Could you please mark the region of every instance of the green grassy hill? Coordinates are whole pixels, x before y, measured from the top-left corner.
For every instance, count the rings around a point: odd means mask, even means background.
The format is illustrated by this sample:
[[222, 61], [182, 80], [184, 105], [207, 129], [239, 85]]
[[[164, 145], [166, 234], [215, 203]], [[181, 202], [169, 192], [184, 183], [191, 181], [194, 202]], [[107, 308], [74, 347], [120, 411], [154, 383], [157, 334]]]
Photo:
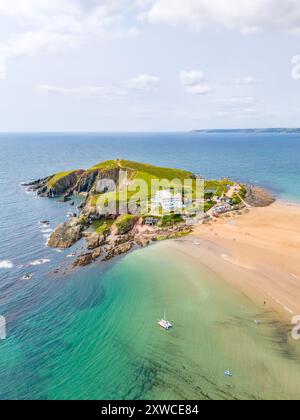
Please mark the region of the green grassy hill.
[[[186, 186], [185, 192], [190, 198], [195, 198], [197, 190], [196, 176], [191, 172], [179, 169], [160, 167], [148, 164], [116, 159], [102, 162], [92, 167], [85, 171], [70, 171], [58, 173], [48, 181], [48, 188], [68, 187], [80, 191], [79, 185], [89, 185], [88, 189], [84, 189], [89, 194], [88, 205], [94, 209], [100, 202], [102, 203], [116, 201], [119, 206], [127, 204], [136, 194], [141, 192], [140, 197], [140, 204], [142, 205], [149, 202], [155, 195], [159, 189], [171, 189], [176, 193], [182, 193], [182, 186], [184, 182], [189, 182]], [[209, 180], [205, 182], [205, 190], [214, 191], [214, 195], [220, 196], [227, 192], [228, 185], [232, 185], [231, 181], [225, 180]], [[117, 191], [111, 192], [101, 193], [97, 186], [99, 181], [106, 178], [117, 181]], [[127, 177], [119, 182], [119, 176], [123, 170]], [[199, 190], [196, 198], [204, 198], [199, 196]], [[143, 185], [148, 187], [142, 191]]]
[[[112, 160], [104, 162], [98, 164], [88, 170], [90, 173], [97, 170], [104, 173], [116, 170], [122, 170], [127, 172], [128, 182], [124, 185], [120, 186], [118, 193], [112, 192], [104, 194], [95, 194], [91, 196], [90, 204], [95, 207], [100, 197], [101, 197], [102, 201], [106, 200], [109, 201], [116, 197], [118, 203], [123, 203], [130, 200], [137, 191], [140, 191], [141, 185], [141, 181], [144, 181], [147, 186], [147, 192], [151, 191], [153, 196], [157, 192], [156, 188], [152, 189], [150, 188], [155, 180], [159, 181], [159, 187], [162, 189], [169, 188], [171, 182], [175, 180], [182, 182], [185, 180], [191, 180], [193, 184], [192, 190], [196, 188], [195, 175], [191, 172], [178, 169], [174, 169], [154, 166], [152, 165], [123, 160]], [[148, 201], [152, 195], [148, 193], [142, 196], [142, 200]], [[176, 182], [174, 185], [174, 190], [176, 190]]]

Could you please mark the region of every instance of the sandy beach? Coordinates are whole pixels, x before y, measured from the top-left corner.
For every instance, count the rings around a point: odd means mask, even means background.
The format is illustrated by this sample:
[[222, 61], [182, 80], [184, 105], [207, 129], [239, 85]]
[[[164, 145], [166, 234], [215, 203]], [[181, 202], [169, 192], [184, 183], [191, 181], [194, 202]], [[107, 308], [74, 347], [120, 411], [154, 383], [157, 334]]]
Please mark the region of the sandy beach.
[[291, 321], [292, 316], [300, 314], [300, 262], [299, 258], [300, 240], [300, 206], [281, 202], [277, 202], [269, 207], [245, 209], [241, 213], [223, 217], [208, 224], [197, 227], [193, 235], [181, 241], [174, 241], [170, 243], [170, 247], [175, 247], [183, 253], [188, 254], [207, 266], [226, 281], [238, 288], [257, 304], [278, 312], [287, 321]]

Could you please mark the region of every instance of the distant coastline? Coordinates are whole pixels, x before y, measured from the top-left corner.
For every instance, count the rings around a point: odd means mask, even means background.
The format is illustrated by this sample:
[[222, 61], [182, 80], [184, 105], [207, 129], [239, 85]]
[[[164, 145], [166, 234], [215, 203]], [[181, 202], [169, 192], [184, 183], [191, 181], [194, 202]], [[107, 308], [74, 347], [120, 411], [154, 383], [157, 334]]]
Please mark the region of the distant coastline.
[[240, 134], [300, 134], [300, 128], [266, 128], [262, 129], [201, 129], [193, 130], [190, 132], [194, 133], [223, 134], [229, 133]]

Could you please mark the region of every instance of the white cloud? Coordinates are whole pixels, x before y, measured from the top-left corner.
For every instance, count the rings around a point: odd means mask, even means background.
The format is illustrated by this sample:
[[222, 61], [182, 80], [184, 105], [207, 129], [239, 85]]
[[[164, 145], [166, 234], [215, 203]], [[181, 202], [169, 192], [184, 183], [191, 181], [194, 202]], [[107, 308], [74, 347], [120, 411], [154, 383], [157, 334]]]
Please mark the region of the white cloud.
[[6, 61], [12, 58], [28, 55], [33, 55], [45, 51], [53, 51], [63, 48], [72, 48], [86, 43], [93, 38], [115, 38], [137, 34], [134, 26], [127, 27], [124, 19], [127, 9], [130, 5], [130, 0], [24, 0], [0, 0], [0, 24], [9, 18], [14, 24], [15, 31], [7, 35], [5, 40], [0, 40], [0, 54], [2, 65], [5, 66]]
[[291, 61], [292, 67], [292, 78], [297, 81], [300, 80], [300, 55], [299, 55], [292, 57], [292, 63]]
[[141, 75], [135, 78], [130, 80], [128, 83], [128, 87], [129, 89], [142, 90], [147, 90], [158, 87], [160, 82], [160, 80], [158, 77], [145, 74], [146, 75]]
[[189, 87], [187, 87], [187, 91], [190, 93], [197, 95], [206, 95], [214, 92], [214, 89], [209, 86], [210, 85], [204, 84], [200, 84], [202, 85], [197, 85]]
[[259, 82], [259, 81], [256, 77], [252, 76], [248, 76], [244, 77], [236, 79], [236, 84], [239, 85], [253, 85]]
[[145, 8], [149, 6], [149, 7], [153, 5], [153, 0], [136, 0], [136, 3], [138, 7]]
[[180, 74], [180, 79], [181, 83], [185, 86], [194, 86], [198, 85], [206, 80], [203, 72], [201, 71], [193, 70], [191, 71], [182, 71]]
[[212, 103], [222, 106], [222, 108], [238, 108], [241, 106], [252, 106], [256, 103], [256, 99], [254, 97], [250, 96], [247, 96], [243, 97], [234, 97], [218, 99], [215, 99]]
[[251, 34], [263, 29], [281, 30], [285, 31], [300, 32], [300, 2], [297, 0], [194, 0], [153, 0], [151, 8], [144, 12], [143, 17], [149, 21], [155, 23], [165, 23], [176, 26], [179, 25], [185, 25], [195, 30], [199, 30], [210, 25], [217, 25], [225, 27], [229, 29], [237, 29], [246, 34]]
[[71, 87], [57, 86], [45, 84], [41, 85], [37, 87], [38, 91], [48, 94], [62, 95], [66, 96], [89, 97], [95, 97], [105, 99], [112, 99], [118, 97], [127, 96], [136, 90], [141, 91], [148, 91], [151, 89], [158, 87], [160, 79], [157, 77], [146, 75], [141, 75], [127, 82], [118, 85], [108, 86], [87, 86]]
[[113, 88], [100, 86], [88, 86], [72, 87], [68, 87], [48, 85], [42, 85], [38, 86], [38, 91], [45, 93], [50, 94], [70, 96], [89, 97], [100, 97], [106, 99], [111, 99], [112, 96], [117, 94], [117, 90]]
[[198, 95], [206, 95], [213, 92], [214, 90], [207, 83], [205, 76], [203, 72], [198, 70], [193, 70], [189, 71], [182, 71], [179, 76], [181, 84], [186, 88], [187, 92]]
[[5, 59], [1, 57], [0, 58], [0, 80], [5, 80], [7, 75], [7, 64]]

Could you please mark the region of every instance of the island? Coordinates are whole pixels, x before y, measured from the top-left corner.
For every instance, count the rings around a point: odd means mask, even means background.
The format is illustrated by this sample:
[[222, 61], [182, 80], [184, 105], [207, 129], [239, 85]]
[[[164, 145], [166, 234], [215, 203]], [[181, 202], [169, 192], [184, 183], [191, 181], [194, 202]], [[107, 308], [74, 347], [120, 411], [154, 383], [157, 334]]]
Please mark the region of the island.
[[[69, 203], [75, 206], [76, 198], [81, 198], [77, 213], [71, 214], [68, 220], [59, 225], [51, 235], [47, 246], [60, 249], [68, 249], [84, 238], [86, 242], [86, 252], [76, 257], [74, 267], [85, 266], [100, 258], [105, 262], [139, 247], [144, 247], [154, 242], [182, 237], [192, 233], [195, 226], [209, 222], [231, 212], [239, 212], [243, 208], [268, 206], [274, 202], [273, 196], [263, 189], [225, 179], [215, 180], [206, 180], [201, 176], [185, 170], [159, 167], [147, 164], [118, 159], [100, 163], [87, 170], [81, 169], [67, 171], [59, 173], [25, 184], [29, 190], [36, 192], [38, 196]], [[187, 186], [184, 190], [173, 184], [174, 179]], [[196, 191], [198, 185], [203, 185], [203, 194], [199, 196]], [[134, 201], [136, 193], [139, 192], [139, 199]], [[143, 192], [141, 186], [149, 187]], [[115, 204], [110, 207], [111, 201]]]

